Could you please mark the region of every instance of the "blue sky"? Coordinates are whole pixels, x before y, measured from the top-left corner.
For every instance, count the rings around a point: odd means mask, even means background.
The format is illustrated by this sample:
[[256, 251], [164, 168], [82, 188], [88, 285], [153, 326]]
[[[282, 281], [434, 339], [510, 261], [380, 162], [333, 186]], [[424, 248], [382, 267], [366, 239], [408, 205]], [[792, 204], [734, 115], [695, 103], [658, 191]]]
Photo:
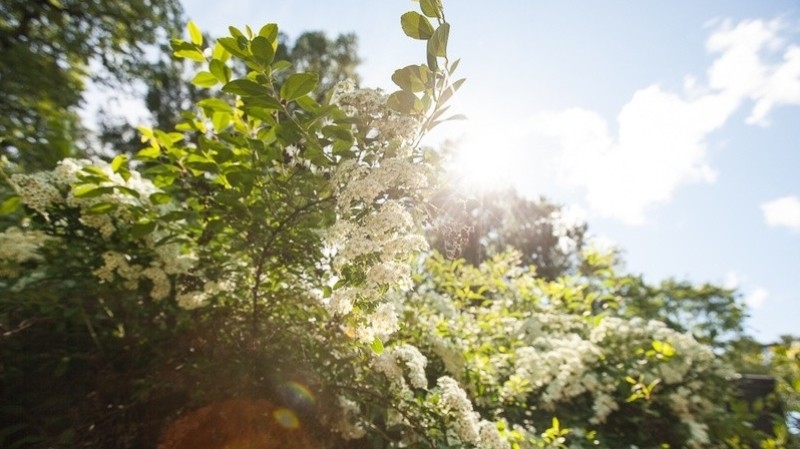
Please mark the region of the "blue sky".
[[[452, 107], [470, 117], [468, 121], [444, 126], [428, 142], [456, 139], [463, 154], [460, 164], [465, 178], [511, 184], [530, 197], [544, 195], [585, 215], [594, 236], [615, 243], [625, 252], [626, 269], [655, 281], [669, 276], [736, 286], [750, 306], [749, 331], [761, 341], [774, 341], [778, 335], [800, 332], [800, 177], [800, 3], [785, 0], [761, 1], [726, 0], [692, 1], [504, 1], [444, 0], [447, 19], [451, 23], [450, 54], [463, 59], [458, 72], [468, 79]], [[306, 30], [323, 30], [331, 34], [354, 31], [359, 37], [363, 86], [392, 89], [390, 77], [395, 68], [424, 61], [424, 46], [402, 35], [398, 16], [417, 5], [409, 0], [272, 1], [236, 0], [221, 2], [186, 0], [186, 13], [205, 31], [217, 36], [225, 33], [228, 25], [257, 27], [273, 21], [292, 37]]]

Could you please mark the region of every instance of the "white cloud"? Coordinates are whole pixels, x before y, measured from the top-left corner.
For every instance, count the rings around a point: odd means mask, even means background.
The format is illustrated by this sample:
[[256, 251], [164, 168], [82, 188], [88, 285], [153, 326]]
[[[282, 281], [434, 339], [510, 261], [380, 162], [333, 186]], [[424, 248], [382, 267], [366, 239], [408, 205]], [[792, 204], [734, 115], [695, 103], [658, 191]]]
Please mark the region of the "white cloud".
[[[751, 20], [734, 25], [726, 21], [712, 32], [707, 43], [707, 51], [719, 54], [708, 70], [708, 86], [701, 86], [691, 75], [685, 78], [683, 92], [669, 92], [656, 85], [637, 90], [617, 116], [618, 132], [616, 136], [610, 133], [607, 121], [595, 112], [579, 108], [539, 114], [531, 119], [530, 128], [533, 135], [553, 138], [559, 148], [556, 164], [559, 180], [566, 185], [583, 189], [591, 209], [598, 214], [635, 225], [646, 222], [646, 212], [655, 205], [669, 202], [679, 186], [696, 182], [713, 183], [717, 175], [707, 160], [707, 137], [723, 126], [747, 99], [756, 102], [747, 122], [766, 126], [768, 114], [774, 106], [782, 104], [800, 104], [800, 47], [786, 45], [779, 36], [784, 26], [780, 21]], [[765, 58], [783, 50], [783, 60], [773, 64]]]
[[763, 213], [766, 224], [772, 227], [786, 227], [794, 231], [800, 232], [800, 200], [795, 196], [786, 196], [761, 204], [761, 208]]
[[[722, 53], [714, 62], [708, 72], [710, 87], [754, 100], [755, 106], [746, 120], [748, 124], [768, 125], [767, 115], [776, 106], [786, 104], [800, 104], [800, 48], [796, 45], [787, 45], [781, 37], [781, 33], [785, 26], [783, 22], [777, 19], [772, 21], [752, 20], [744, 21], [734, 26], [727, 20], [711, 34], [707, 42], [707, 49], [713, 53]], [[777, 62], [771, 62], [778, 55], [782, 55]]]
[[742, 282], [742, 278], [738, 272], [734, 271], [729, 271], [731, 272], [726, 273], [723, 283], [723, 287], [727, 289], [733, 290], [738, 289]]
[[753, 309], [757, 309], [761, 308], [769, 296], [769, 292], [767, 289], [759, 287], [750, 292], [745, 298], [745, 302], [749, 307]]

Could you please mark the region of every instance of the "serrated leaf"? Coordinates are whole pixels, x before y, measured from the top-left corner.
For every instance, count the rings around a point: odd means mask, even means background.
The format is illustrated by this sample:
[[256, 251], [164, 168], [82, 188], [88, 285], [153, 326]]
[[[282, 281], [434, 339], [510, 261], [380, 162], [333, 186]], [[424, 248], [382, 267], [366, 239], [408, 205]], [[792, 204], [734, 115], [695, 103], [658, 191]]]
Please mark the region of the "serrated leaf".
[[187, 29], [191, 40], [194, 44], [198, 46], [202, 45], [203, 41], [203, 37], [201, 32], [199, 28], [193, 20], [189, 20], [187, 24]]
[[212, 87], [219, 83], [218, 79], [213, 73], [202, 71], [197, 73], [191, 81], [191, 83], [199, 87], [208, 88]]
[[0, 205], [0, 215], [7, 215], [12, 213], [19, 209], [21, 204], [21, 200], [19, 196], [14, 195], [10, 197], [3, 201]]
[[401, 17], [401, 26], [405, 34], [410, 37], [416, 39], [425, 40], [430, 39], [434, 32], [434, 29], [429, 20], [424, 16], [414, 11], [405, 12]]
[[297, 73], [289, 76], [286, 81], [281, 87], [280, 92], [281, 99], [288, 101], [294, 100], [310, 93], [317, 87], [319, 78], [316, 73]]
[[222, 91], [228, 93], [245, 97], [250, 96], [268, 95], [269, 91], [267, 88], [255, 82], [248, 79], [238, 79], [229, 82], [222, 87]]

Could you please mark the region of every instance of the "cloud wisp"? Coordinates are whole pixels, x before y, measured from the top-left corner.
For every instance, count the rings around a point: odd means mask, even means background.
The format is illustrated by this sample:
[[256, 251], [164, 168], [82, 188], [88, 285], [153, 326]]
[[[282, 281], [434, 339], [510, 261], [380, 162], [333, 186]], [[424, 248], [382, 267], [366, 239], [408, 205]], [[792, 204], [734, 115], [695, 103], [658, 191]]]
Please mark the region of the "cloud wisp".
[[779, 105], [800, 104], [800, 47], [781, 38], [786, 26], [780, 21], [748, 20], [734, 25], [729, 20], [717, 25], [706, 42], [707, 52], [717, 55], [707, 71], [707, 85], [701, 86], [689, 78], [683, 92], [670, 92], [655, 84], [638, 90], [617, 115], [618, 134], [611, 134], [607, 121], [595, 112], [580, 108], [538, 114], [530, 119], [529, 130], [534, 136], [552, 139], [558, 148], [555, 165], [560, 182], [584, 191], [592, 212], [633, 225], [645, 224], [647, 211], [656, 205], [670, 201], [677, 189], [689, 183], [714, 183], [716, 175], [707, 158], [708, 135], [721, 128], [748, 100], [754, 103], [746, 123], [768, 127], [769, 112]]
[[786, 196], [766, 202], [761, 205], [761, 209], [763, 213], [765, 222], [769, 227], [785, 227], [795, 232], [800, 232], [800, 199], [795, 196]]

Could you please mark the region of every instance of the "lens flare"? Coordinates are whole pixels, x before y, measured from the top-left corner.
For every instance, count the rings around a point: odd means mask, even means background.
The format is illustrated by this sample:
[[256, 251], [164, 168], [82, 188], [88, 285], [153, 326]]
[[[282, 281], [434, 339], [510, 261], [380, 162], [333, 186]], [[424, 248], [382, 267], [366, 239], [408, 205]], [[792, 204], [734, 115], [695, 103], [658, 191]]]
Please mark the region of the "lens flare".
[[278, 408], [273, 412], [273, 416], [278, 424], [283, 427], [289, 429], [295, 429], [299, 428], [300, 424], [299, 420], [292, 410], [284, 408]]

